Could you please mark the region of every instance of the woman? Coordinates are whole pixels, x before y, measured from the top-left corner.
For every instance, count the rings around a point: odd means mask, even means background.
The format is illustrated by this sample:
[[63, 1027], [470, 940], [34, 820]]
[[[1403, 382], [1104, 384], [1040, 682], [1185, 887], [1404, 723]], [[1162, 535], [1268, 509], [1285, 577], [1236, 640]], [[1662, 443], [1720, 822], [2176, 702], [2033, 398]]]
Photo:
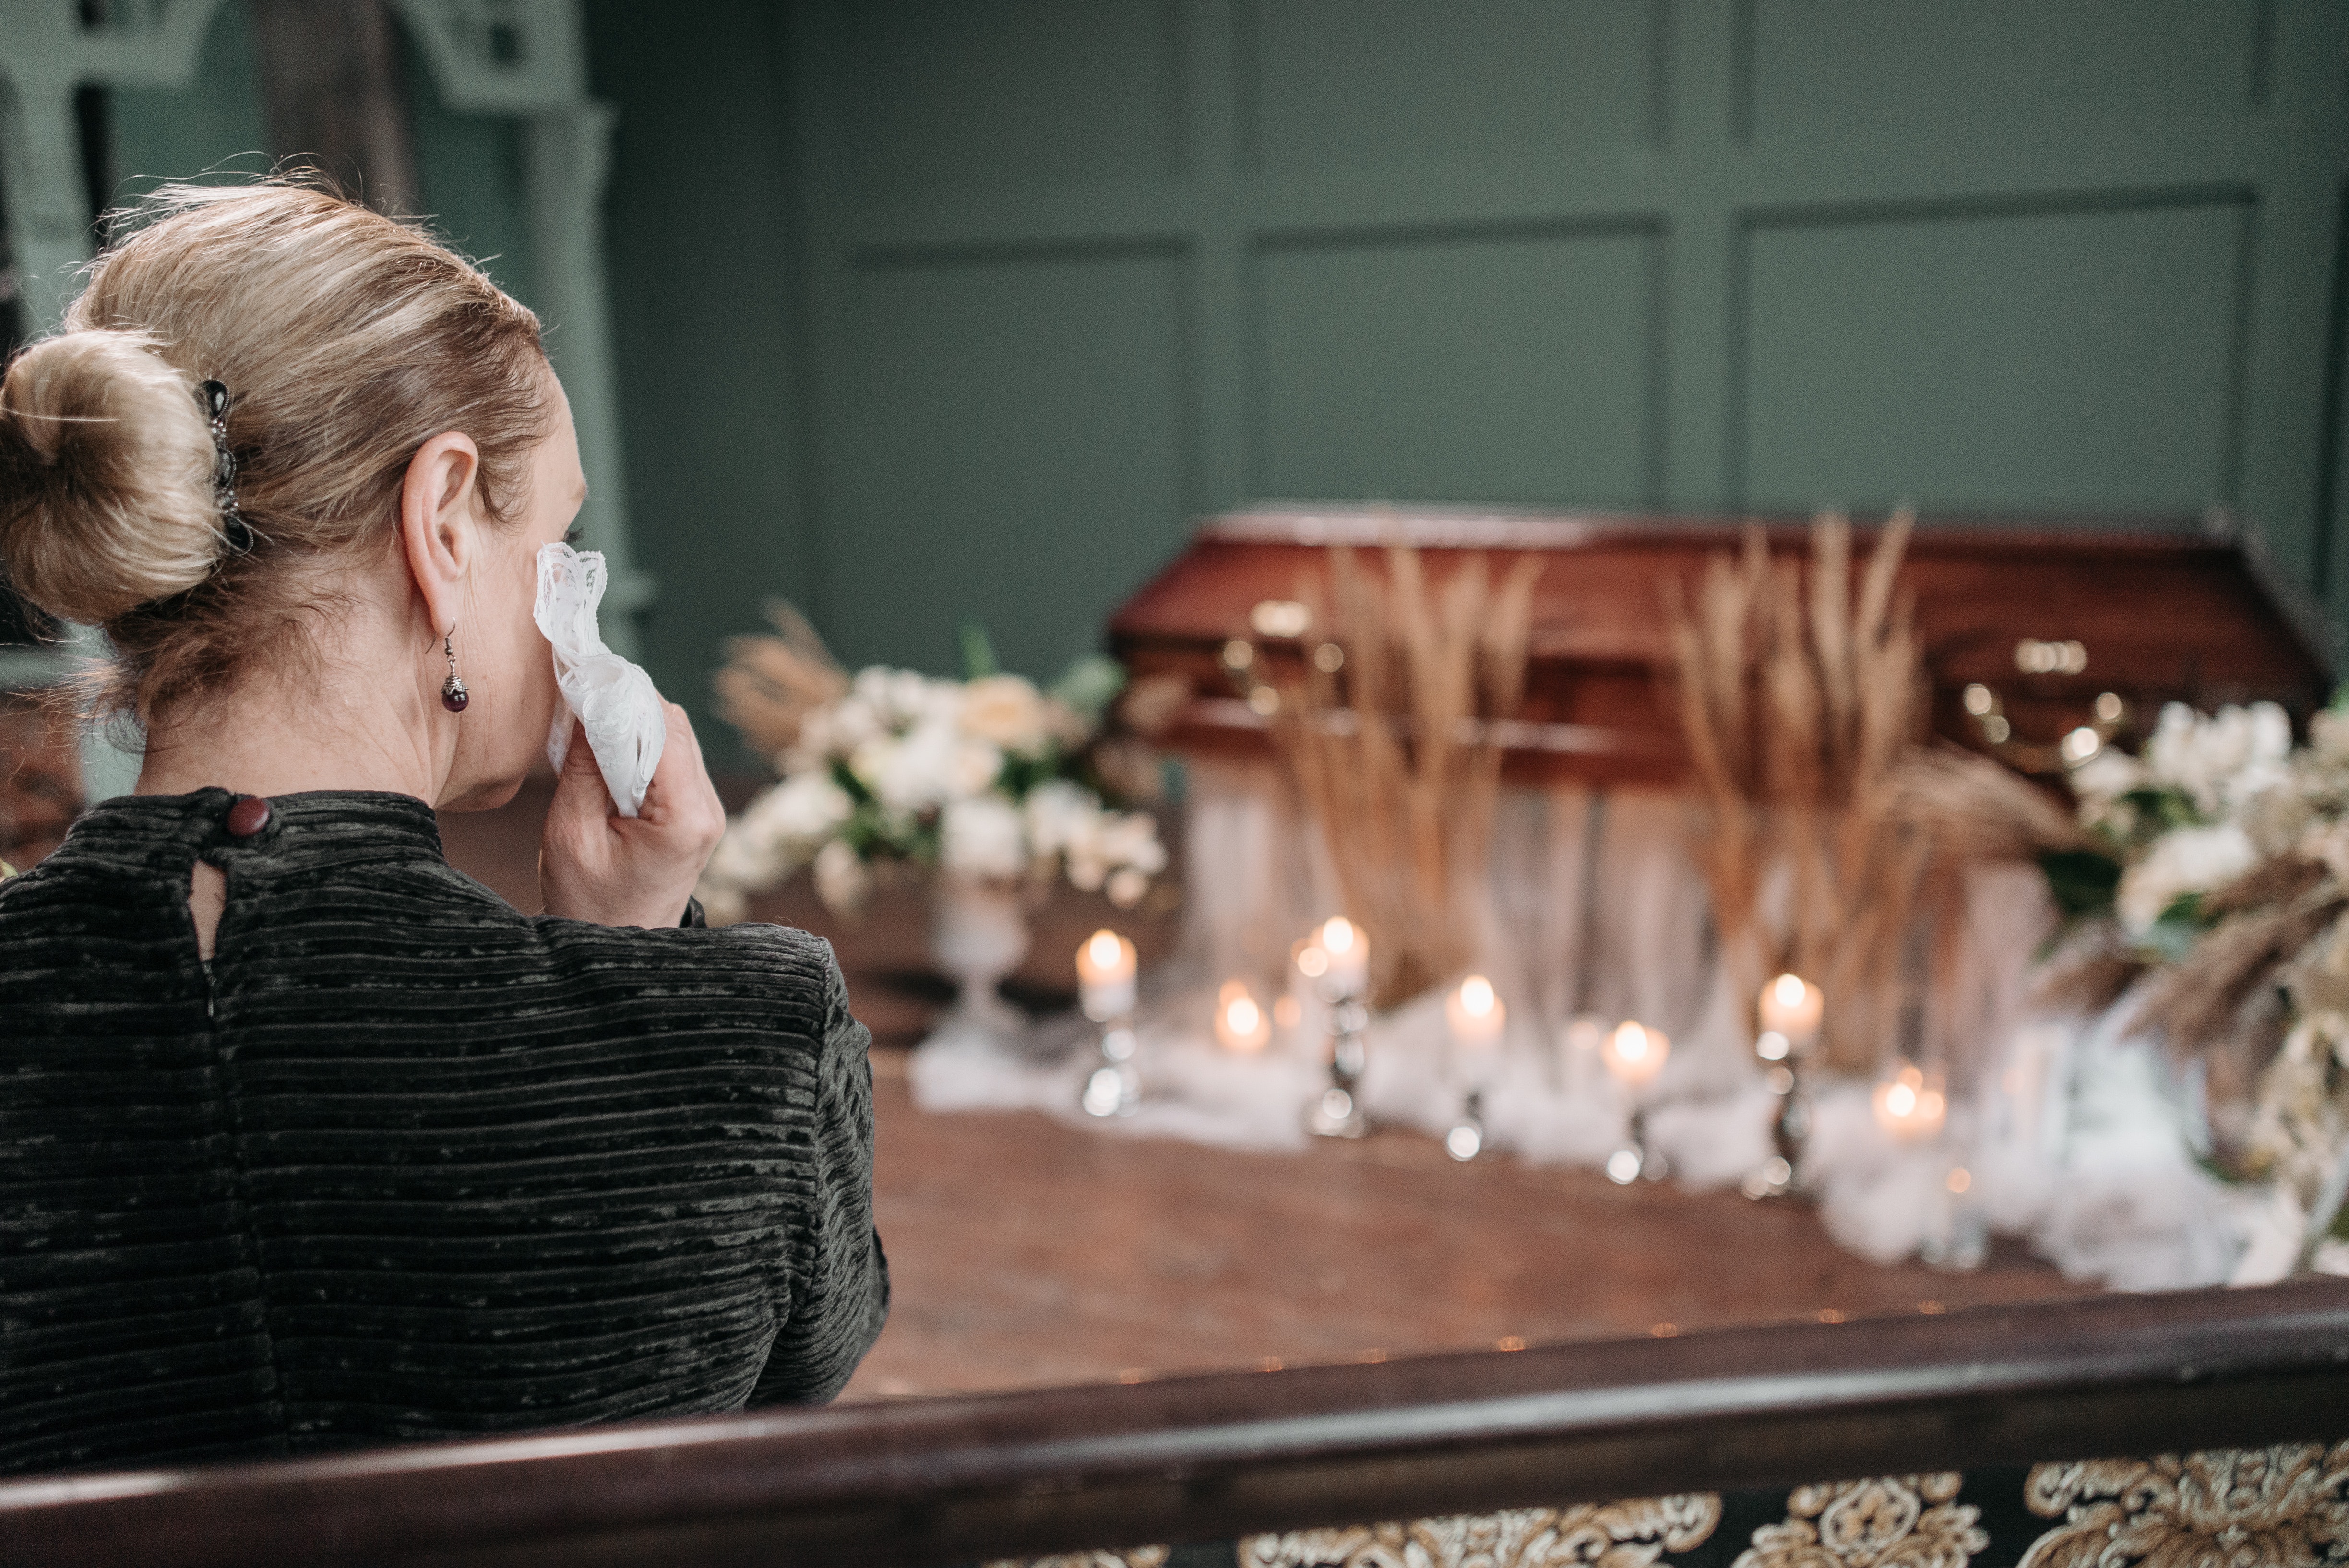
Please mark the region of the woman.
[[493, 807], [512, 797], [548, 733], [558, 700], [549, 646], [531, 617], [538, 548], [563, 537], [585, 492], [570, 417], [531, 314], [426, 236], [319, 191], [275, 183], [168, 193], [159, 218], [99, 259], [64, 332], [25, 350], [0, 383], [0, 571], [51, 614], [103, 626], [118, 654], [102, 701], [144, 723], [147, 752], [135, 793], [92, 809], [47, 861], [0, 887], [0, 1470], [254, 1456], [832, 1398], [878, 1333], [887, 1306], [885, 1264], [872, 1224], [869, 1042], [824, 942], [774, 925], [706, 930], [689, 893], [724, 820], [680, 708], [637, 818], [617, 817], [585, 739], [574, 731], [540, 847], [546, 912], [523, 916], [444, 862], [432, 811]]

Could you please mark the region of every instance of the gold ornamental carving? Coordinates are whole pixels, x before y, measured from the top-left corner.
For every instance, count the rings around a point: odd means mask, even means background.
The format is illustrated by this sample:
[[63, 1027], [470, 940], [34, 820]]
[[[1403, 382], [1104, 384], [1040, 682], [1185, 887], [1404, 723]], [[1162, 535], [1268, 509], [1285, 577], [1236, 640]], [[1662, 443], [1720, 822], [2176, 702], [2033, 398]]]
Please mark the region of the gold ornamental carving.
[[1117, 1551], [1099, 1550], [1051, 1555], [1024, 1560], [1008, 1559], [984, 1564], [984, 1568], [1163, 1568], [1169, 1555], [1169, 1548], [1163, 1544]]
[[2038, 1465], [2026, 1479], [2025, 1501], [2034, 1513], [2064, 1521], [2031, 1544], [2017, 1568], [2312, 1568], [2349, 1563], [2349, 1440], [2333, 1446], [2291, 1444], [2132, 1460], [2111, 1460]]
[[1785, 1522], [1759, 1528], [1731, 1568], [1965, 1568], [1973, 1553], [1987, 1548], [1989, 1536], [1979, 1525], [1980, 1509], [1955, 1501], [1963, 1480], [1956, 1471], [1804, 1486], [1790, 1492]]
[[1237, 1542], [1240, 1568], [1651, 1568], [1664, 1551], [1687, 1552], [1710, 1538], [1722, 1518], [1720, 1497], [1705, 1492], [1556, 1509], [1538, 1508], [1257, 1535]]

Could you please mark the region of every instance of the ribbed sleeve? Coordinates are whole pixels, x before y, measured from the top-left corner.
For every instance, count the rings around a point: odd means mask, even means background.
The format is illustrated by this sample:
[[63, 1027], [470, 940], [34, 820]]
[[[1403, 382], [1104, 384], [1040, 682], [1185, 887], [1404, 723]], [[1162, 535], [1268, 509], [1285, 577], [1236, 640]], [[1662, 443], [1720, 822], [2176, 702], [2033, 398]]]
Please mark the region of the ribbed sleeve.
[[886, 1265], [872, 1214], [871, 1157], [873, 1125], [869, 1031], [849, 1015], [843, 984], [834, 967], [817, 1077], [818, 1113], [813, 1119], [807, 1196], [793, 1212], [803, 1222], [790, 1240], [792, 1291], [795, 1305], [751, 1398], [752, 1403], [821, 1402], [835, 1397], [881, 1329], [888, 1304]]
[[[0, 889], [0, 1470], [242, 1456], [740, 1408], [746, 1400], [830, 1398], [880, 1330], [887, 1280], [871, 1216], [870, 1067], [828, 945], [773, 925], [640, 932], [523, 916], [445, 865], [429, 810], [405, 797], [341, 794], [279, 798], [264, 832], [239, 841], [222, 826], [230, 797], [213, 791], [104, 805], [43, 865]], [[197, 856], [225, 870], [229, 894], [209, 972], [199, 963], [184, 900]]]

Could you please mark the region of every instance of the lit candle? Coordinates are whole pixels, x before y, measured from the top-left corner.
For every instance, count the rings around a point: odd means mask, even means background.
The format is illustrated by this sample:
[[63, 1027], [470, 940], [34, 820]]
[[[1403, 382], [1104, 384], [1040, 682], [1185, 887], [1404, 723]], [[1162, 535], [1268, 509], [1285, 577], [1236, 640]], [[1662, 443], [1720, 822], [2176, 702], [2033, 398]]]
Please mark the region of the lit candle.
[[1506, 1009], [1489, 980], [1483, 975], [1470, 975], [1446, 998], [1446, 1016], [1454, 1041], [1464, 1048], [1480, 1051], [1498, 1042], [1506, 1026]]
[[1635, 1021], [1625, 1021], [1609, 1035], [1601, 1049], [1602, 1059], [1609, 1073], [1628, 1090], [1637, 1091], [1653, 1081], [1663, 1068], [1671, 1048], [1667, 1036]]
[[1892, 1072], [1878, 1083], [1872, 1096], [1873, 1111], [1880, 1127], [1899, 1140], [1912, 1142], [1927, 1140], [1940, 1132], [1947, 1115], [1947, 1100], [1937, 1077], [1930, 1081], [1922, 1068], [1902, 1060]]
[[1778, 1034], [1792, 1043], [1804, 1043], [1817, 1031], [1823, 1017], [1824, 995], [1820, 989], [1795, 975], [1787, 972], [1768, 982], [1762, 990], [1758, 1006], [1758, 1017], [1764, 1032]]
[[1080, 947], [1077, 956], [1081, 1007], [1087, 1016], [1101, 1023], [1133, 1013], [1136, 1001], [1137, 954], [1133, 944], [1111, 930], [1099, 930]]
[[1263, 1050], [1269, 1041], [1270, 1023], [1245, 983], [1237, 979], [1225, 982], [1218, 995], [1214, 1030], [1220, 1046], [1236, 1053], [1251, 1054]]
[[1326, 921], [1319, 932], [1319, 946], [1327, 957], [1327, 980], [1331, 990], [1343, 996], [1358, 996], [1366, 989], [1369, 965], [1369, 943], [1366, 933], [1341, 915]]

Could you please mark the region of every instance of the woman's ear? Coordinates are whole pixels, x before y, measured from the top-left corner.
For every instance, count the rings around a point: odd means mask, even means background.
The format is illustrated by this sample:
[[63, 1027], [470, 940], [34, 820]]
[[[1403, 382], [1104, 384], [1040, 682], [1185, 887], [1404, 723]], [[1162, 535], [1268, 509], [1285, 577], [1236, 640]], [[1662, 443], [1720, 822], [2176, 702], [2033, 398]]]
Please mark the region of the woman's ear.
[[418, 591], [424, 601], [436, 635], [452, 630], [464, 599], [465, 581], [480, 550], [479, 449], [470, 436], [450, 430], [425, 441], [408, 466], [400, 489], [398, 522], [401, 549]]

